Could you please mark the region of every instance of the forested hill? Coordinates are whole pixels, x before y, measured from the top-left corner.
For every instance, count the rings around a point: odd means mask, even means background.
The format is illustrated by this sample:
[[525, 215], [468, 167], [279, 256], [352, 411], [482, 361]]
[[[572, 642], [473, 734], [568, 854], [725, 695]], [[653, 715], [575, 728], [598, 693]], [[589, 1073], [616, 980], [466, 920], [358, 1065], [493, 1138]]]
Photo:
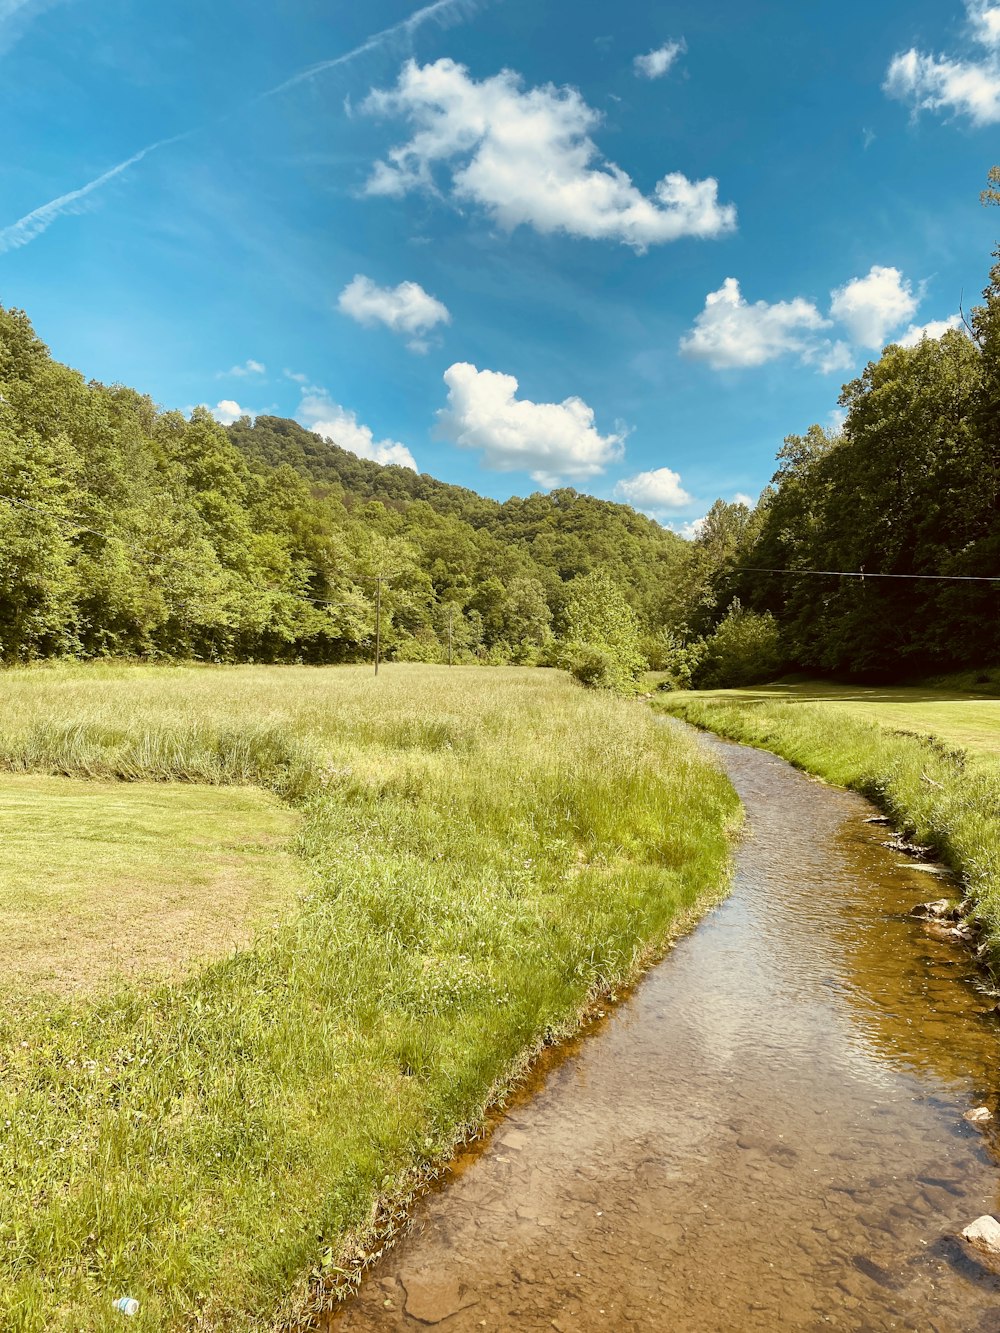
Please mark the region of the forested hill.
[[307, 429], [291, 419], [262, 415], [254, 419], [245, 416], [228, 427], [230, 437], [251, 463], [277, 467], [287, 463], [302, 476], [312, 481], [340, 485], [348, 502], [376, 500], [397, 505], [410, 500], [425, 500], [439, 513], [456, 515], [477, 526], [483, 526], [499, 507], [498, 503], [468, 489], [449, 484], [399, 465], [383, 465], [360, 457]]
[[458, 487], [362, 460], [290, 422], [269, 417], [224, 428], [205, 410], [166, 413], [135, 389], [91, 382], [53, 359], [23, 312], [0, 308], [0, 660], [14, 662], [61, 655], [132, 655], [220, 660], [356, 661], [372, 651], [375, 577], [390, 574], [383, 588], [383, 643], [390, 657], [440, 661], [449, 642], [458, 661], [554, 661], [597, 610], [613, 635], [624, 627], [631, 645], [666, 625], [688, 544], [628, 508], [564, 490], [500, 504]]

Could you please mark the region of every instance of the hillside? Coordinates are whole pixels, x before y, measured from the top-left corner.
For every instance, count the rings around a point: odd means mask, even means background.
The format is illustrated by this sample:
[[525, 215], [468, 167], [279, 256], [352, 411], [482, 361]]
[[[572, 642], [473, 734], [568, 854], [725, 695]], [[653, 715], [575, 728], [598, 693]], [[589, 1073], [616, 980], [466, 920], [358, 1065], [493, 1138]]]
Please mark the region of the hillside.
[[370, 655], [374, 626], [374, 578], [384, 573], [383, 642], [386, 654], [405, 660], [442, 660], [449, 640], [458, 660], [533, 661], [552, 656], [559, 641], [573, 637], [572, 606], [577, 591], [614, 609], [632, 637], [662, 629], [668, 612], [663, 590], [674, 585], [689, 551], [683, 540], [627, 507], [565, 490], [499, 503], [429, 477], [363, 460], [290, 421], [268, 416], [222, 428], [205, 408], [184, 415], [158, 409], [149, 397], [124, 386], [93, 383], [53, 359], [23, 311], [0, 309], [0, 660], [10, 663], [50, 657], [119, 655], [222, 661], [352, 661]]

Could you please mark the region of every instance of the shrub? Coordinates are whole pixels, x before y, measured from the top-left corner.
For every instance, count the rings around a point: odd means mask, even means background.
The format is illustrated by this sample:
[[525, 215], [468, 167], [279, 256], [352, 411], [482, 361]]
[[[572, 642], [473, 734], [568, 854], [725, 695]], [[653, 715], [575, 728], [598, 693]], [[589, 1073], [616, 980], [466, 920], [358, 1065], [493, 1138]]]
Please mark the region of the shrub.
[[761, 614], [742, 607], [737, 598], [712, 634], [704, 641], [703, 655], [692, 676], [699, 688], [720, 688], [756, 684], [774, 678], [782, 667], [782, 658], [777, 623], [769, 612]]

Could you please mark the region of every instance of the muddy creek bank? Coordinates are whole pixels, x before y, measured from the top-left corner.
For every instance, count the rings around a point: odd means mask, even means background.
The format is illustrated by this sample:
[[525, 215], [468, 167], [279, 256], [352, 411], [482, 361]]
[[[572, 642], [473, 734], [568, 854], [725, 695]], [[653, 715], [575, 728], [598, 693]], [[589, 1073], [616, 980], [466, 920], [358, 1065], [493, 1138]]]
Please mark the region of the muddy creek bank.
[[458, 1333], [480, 1330], [715, 1330], [836, 1329], [972, 1333], [1000, 1331], [1000, 1281], [965, 1253], [953, 1235], [971, 1219], [1000, 1207], [995, 1131], [972, 1128], [961, 1119], [971, 1105], [997, 1106], [998, 1028], [969, 953], [907, 914], [915, 903], [940, 896], [943, 884], [882, 845], [887, 830], [864, 823], [873, 810], [860, 797], [813, 782], [770, 754], [709, 739], [746, 806], [749, 831], [738, 849], [733, 895], [657, 966], [607, 1022], [520, 1096], [486, 1145], [463, 1154], [445, 1185], [417, 1204], [411, 1230], [367, 1276], [361, 1291], [328, 1324], [336, 1332], [437, 1327]]

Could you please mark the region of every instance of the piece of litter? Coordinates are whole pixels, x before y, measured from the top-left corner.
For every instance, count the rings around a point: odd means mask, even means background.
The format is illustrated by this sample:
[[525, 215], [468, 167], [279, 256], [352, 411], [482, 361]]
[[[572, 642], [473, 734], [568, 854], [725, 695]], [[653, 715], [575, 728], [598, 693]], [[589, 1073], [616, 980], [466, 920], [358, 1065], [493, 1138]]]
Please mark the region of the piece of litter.
[[129, 1296], [124, 1296], [113, 1300], [113, 1308], [127, 1317], [135, 1317], [139, 1312], [140, 1306], [138, 1300]]

